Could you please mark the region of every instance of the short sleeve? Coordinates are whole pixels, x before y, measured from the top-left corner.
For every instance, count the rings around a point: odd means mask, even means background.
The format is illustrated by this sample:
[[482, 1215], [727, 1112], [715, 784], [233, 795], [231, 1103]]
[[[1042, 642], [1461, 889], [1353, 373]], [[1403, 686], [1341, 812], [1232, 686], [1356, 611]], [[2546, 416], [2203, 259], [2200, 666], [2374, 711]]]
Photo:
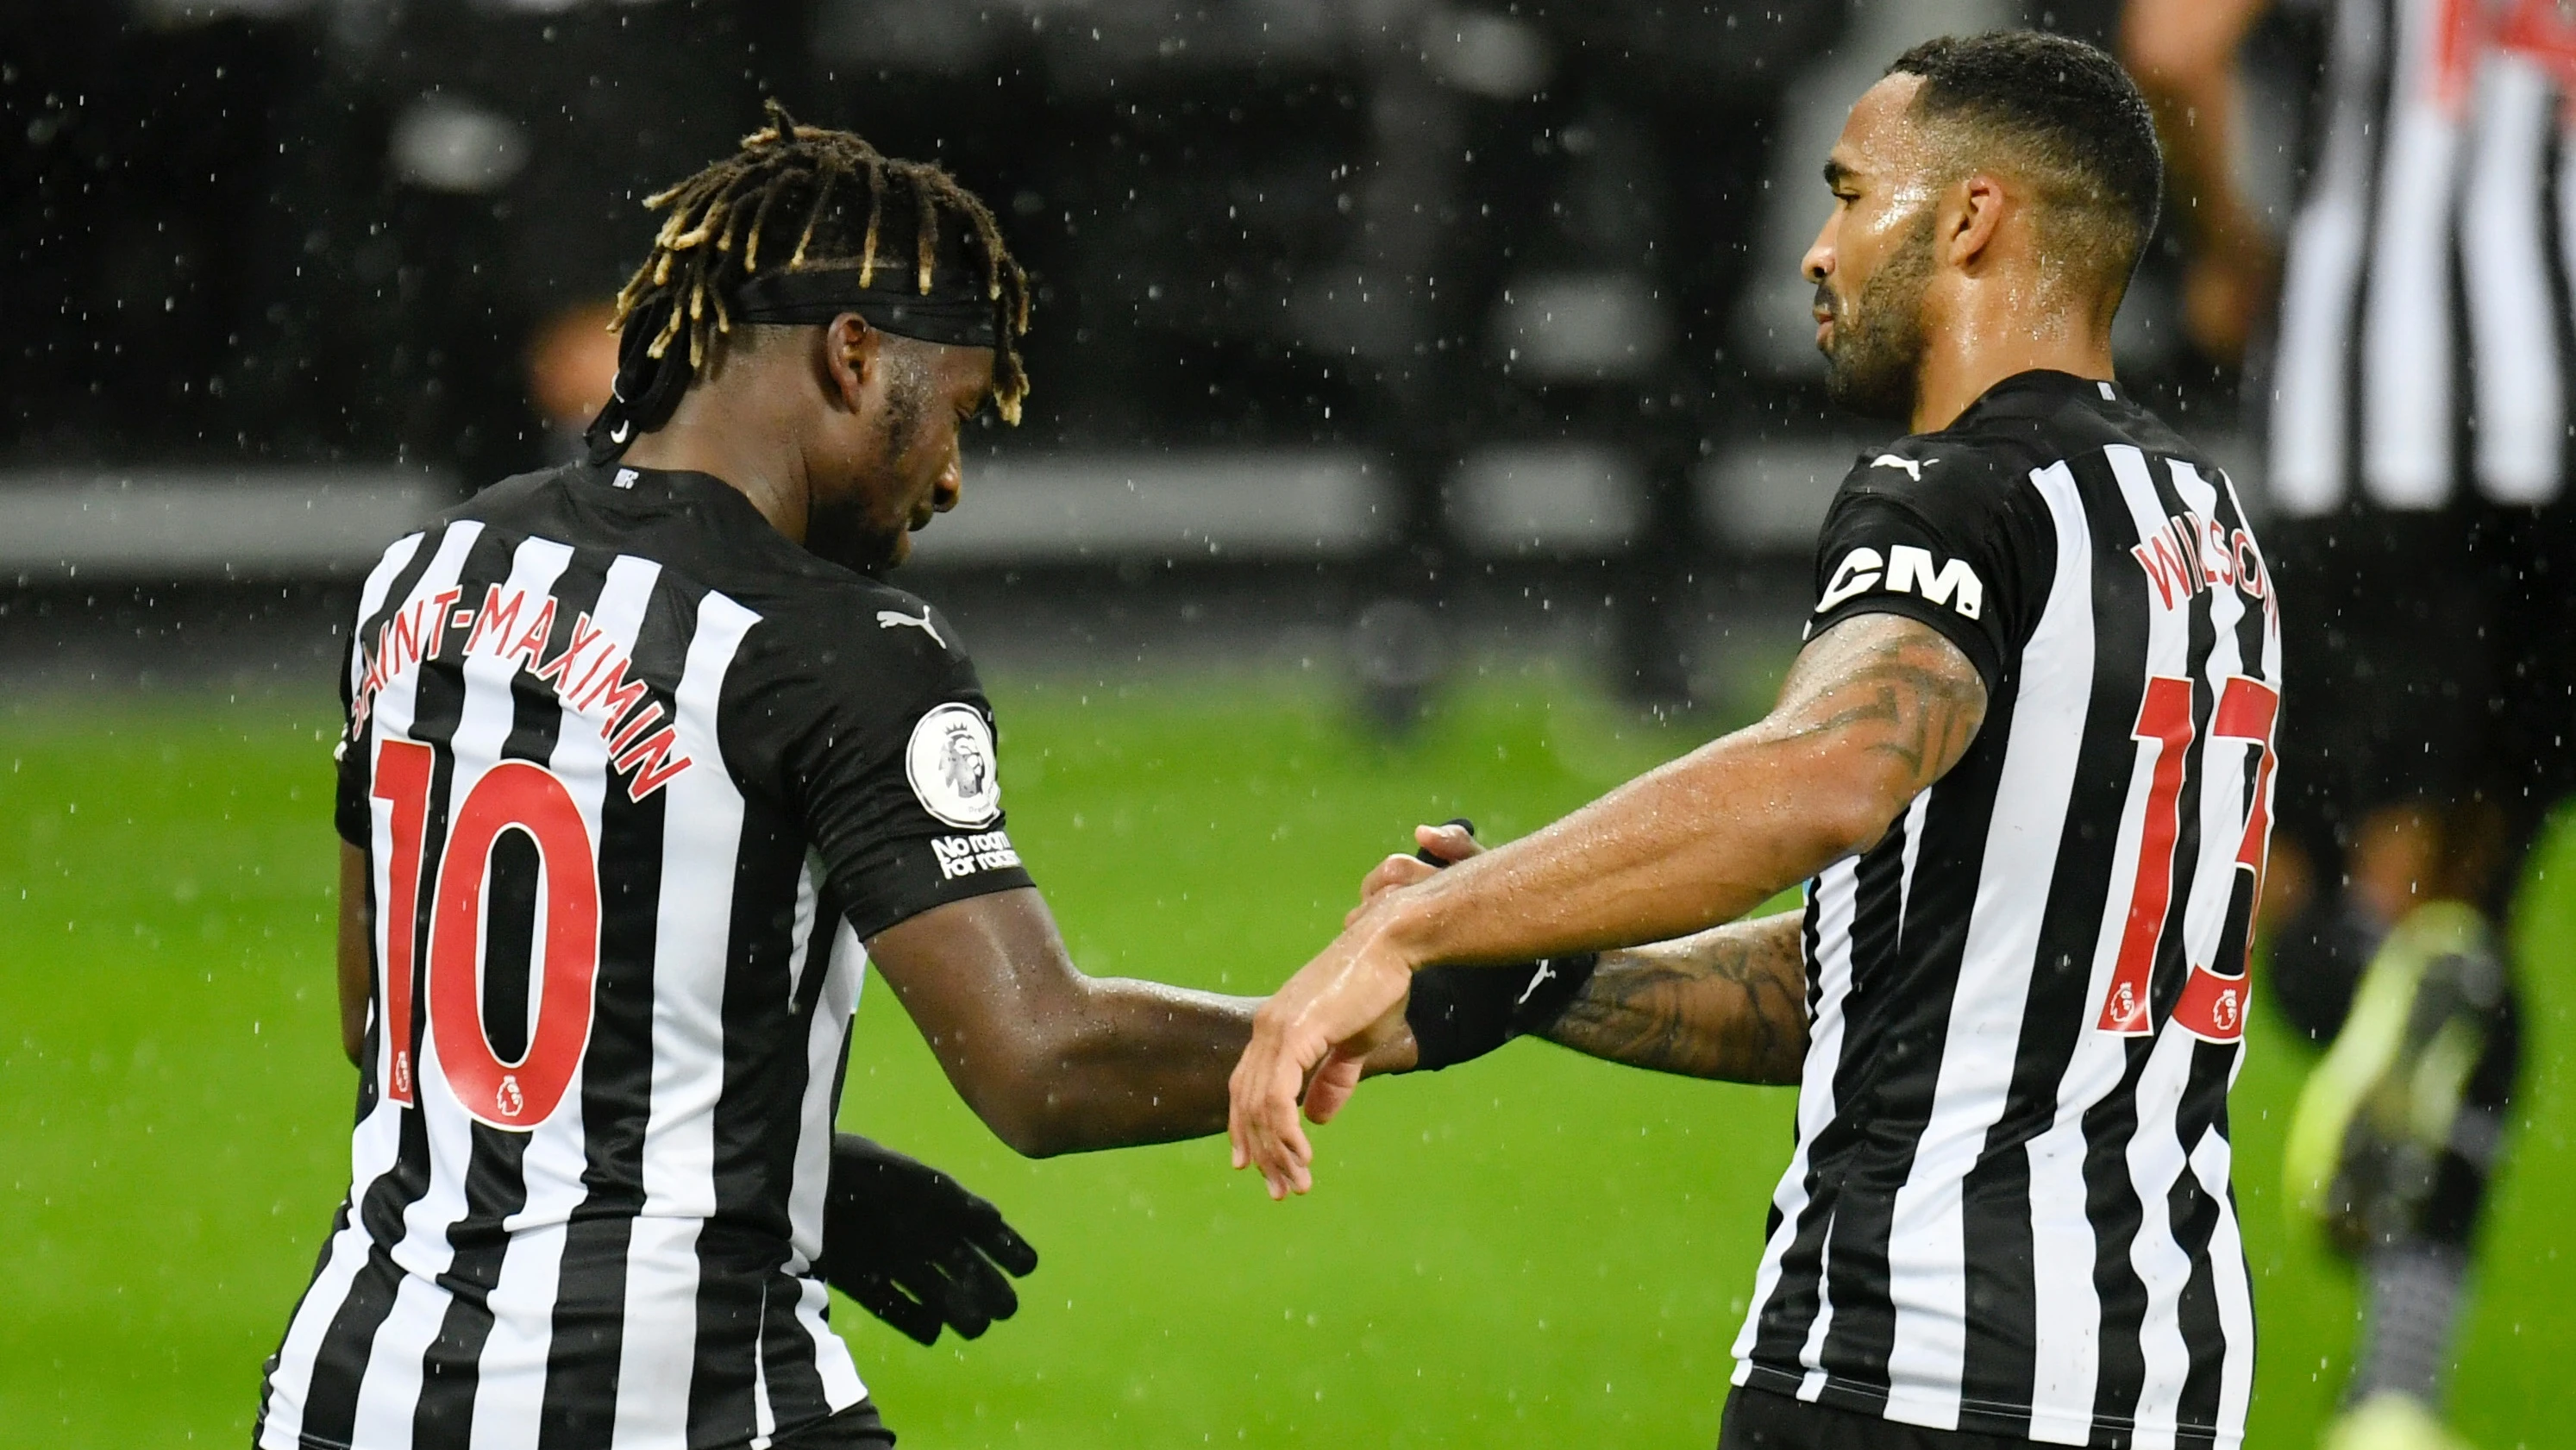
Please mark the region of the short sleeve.
[[995, 719], [974, 670], [944, 617], [915, 602], [902, 608], [855, 610], [845, 623], [798, 628], [793, 620], [764, 621], [755, 631], [746, 688], [729, 704], [741, 728], [773, 741], [778, 781], [824, 871], [827, 892], [863, 939], [939, 904], [1032, 884], [1008, 835], [1002, 805]]
[[1917, 620], [1951, 640], [1973, 664], [1992, 693], [2014, 667], [2029, 633], [2027, 613], [2053, 573], [2054, 534], [2033, 525], [2026, 482], [2000, 459], [1973, 448], [1942, 448], [1922, 438], [1862, 459], [1842, 484], [1821, 532], [1815, 566], [1816, 601], [1807, 632], [1809, 639], [1855, 615], [1889, 613]]
[[334, 812], [336, 831], [346, 843], [364, 850], [372, 843], [372, 817], [369, 805], [370, 782], [364, 745], [365, 733], [355, 723], [352, 679], [355, 636], [353, 632], [349, 651], [344, 651], [339, 675], [344, 727], [333, 747], [336, 778]]

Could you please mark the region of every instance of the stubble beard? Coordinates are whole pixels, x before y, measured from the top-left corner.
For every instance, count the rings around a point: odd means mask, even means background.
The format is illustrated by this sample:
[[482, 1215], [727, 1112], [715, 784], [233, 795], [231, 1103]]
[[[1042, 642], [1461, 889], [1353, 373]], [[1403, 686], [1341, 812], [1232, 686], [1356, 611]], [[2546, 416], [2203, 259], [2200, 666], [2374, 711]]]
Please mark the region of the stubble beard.
[[1818, 298], [1832, 310], [1834, 324], [1830, 345], [1825, 348], [1828, 394], [1835, 404], [1863, 417], [1909, 423], [1919, 396], [1919, 374], [1927, 343], [1921, 308], [1932, 271], [1933, 219], [1928, 210], [1913, 232], [1864, 284], [1853, 306], [1841, 307], [1823, 285]]
[[879, 575], [898, 566], [908, 554], [909, 514], [888, 524], [878, 513], [878, 492], [901, 484], [903, 459], [912, 447], [928, 403], [928, 379], [917, 370], [898, 367], [889, 380], [887, 413], [874, 467], [874, 488], [862, 486], [831, 502], [815, 502], [808, 516], [805, 547], [820, 558], [864, 574]]

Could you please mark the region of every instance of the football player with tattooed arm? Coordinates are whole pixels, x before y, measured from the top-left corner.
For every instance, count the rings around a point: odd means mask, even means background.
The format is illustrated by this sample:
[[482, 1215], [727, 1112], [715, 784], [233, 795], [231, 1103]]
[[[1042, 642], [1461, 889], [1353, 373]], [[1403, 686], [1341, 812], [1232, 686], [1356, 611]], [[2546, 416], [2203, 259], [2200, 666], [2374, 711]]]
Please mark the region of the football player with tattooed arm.
[[961, 494], [959, 427], [988, 403], [1017, 420], [1028, 289], [987, 208], [936, 167], [887, 159], [850, 134], [796, 125], [776, 106], [740, 149], [651, 201], [666, 218], [620, 304], [620, 371], [583, 462], [504, 481], [389, 547], [360, 594], [340, 767], [343, 1039], [360, 1072], [350, 1188], [265, 1379], [255, 1442], [265, 1450], [379, 1450], [477, 1443], [601, 1450], [880, 1450], [892, 1441], [829, 1318], [826, 1278], [925, 1343], [944, 1322], [971, 1336], [1014, 1307], [1007, 1278], [1035, 1260], [991, 1207], [920, 1163], [834, 1131], [853, 1009], [871, 967], [922, 1031], [961, 1097], [1013, 1149], [1036, 1156], [1213, 1135], [1225, 1123], [1227, 1074], [1248, 1038], [1255, 1001], [1080, 973], [1006, 831], [990, 707], [950, 621], [880, 578]]
[[[2264, 859], [2280, 679], [2275, 597], [2230, 480], [2113, 380], [2111, 322], [2157, 215], [2162, 161], [2147, 103], [2109, 56], [2068, 39], [2018, 33], [1933, 41], [1903, 55], [1857, 103], [1824, 168], [1834, 204], [1805, 265], [1835, 397], [1912, 433], [1857, 460], [1822, 527], [1809, 636], [1770, 714], [1518, 841], [1481, 851], [1455, 826], [1420, 831], [1425, 856], [1380, 864], [1342, 934], [1263, 1007], [1232, 1085], [1234, 1154], [1280, 1196], [1312, 1189], [1314, 1151], [1298, 1110], [1321, 1122], [1345, 1107], [1369, 1053], [1412, 1032], [1424, 1067], [1447, 1066], [1524, 1034], [1663, 1072], [1800, 1086], [1797, 1143], [1778, 1187], [1721, 1431], [1723, 1449], [2241, 1443], [2253, 1361], [2251, 1295], [2230, 1192], [2226, 1097], [2241, 1051], [2248, 924]], [[1803, 881], [1802, 910], [1738, 919]]]

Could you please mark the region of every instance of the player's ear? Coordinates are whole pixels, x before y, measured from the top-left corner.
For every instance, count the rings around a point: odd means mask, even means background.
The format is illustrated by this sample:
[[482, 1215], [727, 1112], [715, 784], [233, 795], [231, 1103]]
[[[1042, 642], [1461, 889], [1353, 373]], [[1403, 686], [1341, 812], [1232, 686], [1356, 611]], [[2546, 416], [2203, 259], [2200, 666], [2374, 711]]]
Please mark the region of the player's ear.
[[841, 408], [851, 412], [862, 412], [865, 393], [878, 382], [882, 363], [883, 335], [855, 313], [841, 313], [824, 327], [820, 363], [822, 378], [827, 394], [835, 398]]
[[2003, 186], [1993, 175], [1974, 171], [1953, 185], [1941, 208], [1937, 238], [1950, 265], [1964, 269], [1976, 266], [1989, 250], [2000, 227], [2007, 200]]

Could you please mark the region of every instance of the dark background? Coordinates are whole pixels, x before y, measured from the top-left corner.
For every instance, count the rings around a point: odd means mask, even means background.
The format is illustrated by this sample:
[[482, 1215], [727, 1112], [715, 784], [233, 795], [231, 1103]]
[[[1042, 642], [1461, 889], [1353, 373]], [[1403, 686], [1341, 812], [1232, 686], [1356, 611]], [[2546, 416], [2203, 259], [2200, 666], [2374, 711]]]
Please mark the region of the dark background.
[[[1849, 101], [1902, 45], [1940, 30], [2029, 22], [2107, 38], [2115, 0], [1520, 0], [768, 0], [96, 0], [78, 5], [0, 4], [0, 318], [0, 528], [71, 509], [23, 492], [38, 483], [196, 499], [243, 479], [413, 478], [418, 509], [567, 455], [607, 362], [601, 311], [652, 234], [640, 198], [729, 150], [774, 94], [805, 120], [856, 128], [891, 154], [936, 158], [992, 203], [1039, 286], [1027, 425], [972, 437], [969, 465], [1006, 461], [1036, 487], [1065, 459], [1183, 458], [1193, 496], [1222, 513], [1267, 507], [1281, 458], [1358, 459], [1368, 481], [1304, 550], [1176, 546], [1151, 532], [1068, 547], [1032, 514], [944, 566], [932, 534], [925, 567], [971, 598], [1033, 586], [1065, 610], [1136, 605], [1157, 619], [1203, 601], [1334, 629], [1362, 619], [1348, 652], [1398, 721], [1447, 641], [1513, 599], [1556, 597], [1593, 620], [1606, 680], [1635, 701], [1670, 706], [1708, 695], [1719, 615], [1795, 609], [1809, 527], [1851, 451], [1888, 430], [1837, 416], [1822, 399], [1795, 262], [1825, 203], [1812, 171]], [[253, 565], [213, 544], [86, 559], [78, 530], [1, 560], [0, 648], [87, 627], [152, 641], [169, 587], [196, 580], [346, 575], [349, 560]], [[2159, 248], [2122, 316], [2123, 374], [2230, 458], [2242, 380], [2192, 353], [2171, 321], [2173, 259]], [[2267, 64], [2283, 157], [2302, 101], [2295, 44]], [[2297, 180], [2278, 160], [2260, 180], [2282, 204]]]

